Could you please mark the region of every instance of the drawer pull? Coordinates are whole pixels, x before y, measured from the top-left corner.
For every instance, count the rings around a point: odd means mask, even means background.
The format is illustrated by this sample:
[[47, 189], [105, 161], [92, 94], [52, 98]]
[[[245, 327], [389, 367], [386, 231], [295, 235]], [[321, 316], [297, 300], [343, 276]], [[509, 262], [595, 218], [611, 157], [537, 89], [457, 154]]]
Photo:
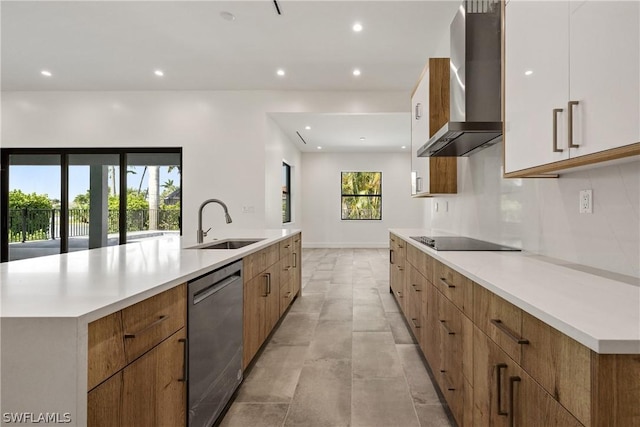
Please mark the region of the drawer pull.
[[450, 330], [446, 324], [446, 321], [444, 320], [440, 320], [441, 324], [442, 327], [444, 328], [448, 335], [455, 335], [455, 332]]
[[188, 341], [186, 338], [182, 338], [178, 340], [179, 342], [184, 344], [184, 349], [183, 374], [183, 378], [178, 379], [179, 382], [188, 382]]
[[497, 379], [496, 377], [497, 391], [497, 414], [503, 416], [507, 416], [508, 412], [502, 410], [502, 388], [501, 384], [502, 384], [501, 370], [507, 368], [507, 364], [501, 363], [496, 365], [496, 373]]
[[440, 371], [443, 376], [445, 384], [445, 388], [449, 391], [455, 391], [455, 387], [451, 385], [446, 374], [446, 370], [442, 370]]
[[390, 264], [394, 264], [393, 253], [394, 255], [394, 250], [392, 249], [390, 249], [389, 256], [389, 260]]
[[293, 267], [296, 268], [297, 268], [297, 253], [293, 253]]
[[292, 266], [288, 266], [283, 269], [285, 271], [290, 271], [292, 268]]
[[396, 291], [396, 296], [399, 298], [403, 298], [403, 297], [400, 291]]
[[398, 265], [397, 267], [399, 271], [404, 271], [404, 268]]
[[413, 287], [415, 292], [419, 292], [423, 291], [421, 289], [417, 287], [417, 284], [412, 284], [412, 288]]
[[515, 427], [514, 404], [514, 382], [520, 382], [521, 378], [517, 376], [511, 376], [509, 379], [509, 427]]
[[499, 329], [512, 340], [518, 344], [529, 344], [529, 340], [523, 338], [516, 335], [506, 326], [504, 324], [501, 320], [497, 319], [491, 319], [491, 323], [497, 327]]
[[447, 282], [446, 278], [441, 277], [440, 279], [439, 277], [440, 282], [449, 288], [455, 288], [456, 286]]
[[271, 275], [270, 273], [266, 273], [262, 276], [265, 278], [265, 295], [264, 293], [263, 297], [268, 297], [271, 292]]
[[412, 321], [413, 325], [416, 329], [420, 328], [420, 325], [416, 323], [416, 320], [418, 319], [412, 318], [411, 319], [411, 323]]
[[288, 244], [283, 247], [286, 249], [290, 248], [290, 246], [292, 245]]
[[136, 338], [136, 335], [140, 335], [157, 326], [170, 317], [167, 315], [161, 315], [158, 319], [154, 321], [147, 326], [141, 330], [135, 333], [126, 333], [124, 334], [124, 338], [129, 339]]

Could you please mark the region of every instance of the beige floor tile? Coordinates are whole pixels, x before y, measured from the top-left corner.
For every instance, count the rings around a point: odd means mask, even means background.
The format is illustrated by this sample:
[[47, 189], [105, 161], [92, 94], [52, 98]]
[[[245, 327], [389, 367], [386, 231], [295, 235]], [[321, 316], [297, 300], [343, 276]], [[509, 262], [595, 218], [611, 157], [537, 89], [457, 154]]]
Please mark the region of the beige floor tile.
[[455, 425], [448, 418], [442, 405], [438, 404], [434, 405], [428, 405], [416, 404], [415, 407], [421, 427], [454, 427]]
[[419, 427], [419, 423], [407, 385], [403, 378], [354, 378], [353, 383], [352, 406], [352, 427]]
[[307, 355], [307, 360], [331, 359], [351, 359], [352, 355], [352, 322], [349, 320], [320, 320], [317, 325], [313, 340], [310, 345]]
[[288, 410], [289, 404], [266, 404], [244, 403], [234, 402], [228, 411], [219, 427], [278, 427], [282, 426]]
[[440, 405], [440, 401], [437, 393], [432, 383], [426, 368], [419, 352], [419, 346], [412, 344], [396, 344], [396, 348], [399, 355], [404, 372], [409, 386], [410, 392], [416, 404], [429, 405]]
[[324, 359], [326, 360], [313, 361], [306, 364], [301, 373], [299, 382], [285, 422], [285, 426], [322, 427], [332, 427], [349, 426], [351, 421], [351, 360], [334, 360]]
[[404, 378], [404, 374], [391, 332], [353, 332], [353, 374], [354, 378], [377, 378], [400, 377]]
[[270, 343], [276, 344], [293, 345], [307, 345], [311, 342], [318, 319], [319, 313], [289, 312], [271, 338]]
[[341, 299], [327, 298], [324, 303], [322, 309], [320, 313], [320, 319], [325, 320], [349, 320], [351, 321], [353, 317], [352, 310], [353, 305], [352, 300], [348, 299]]
[[402, 314], [399, 312], [385, 312], [390, 325], [392, 333], [396, 344], [416, 344], [415, 340], [408, 329]]
[[290, 313], [300, 312], [311, 313], [320, 313], [323, 304], [325, 299], [326, 294], [321, 292], [315, 293], [309, 292], [306, 288], [301, 296], [297, 297], [292, 304], [290, 309]]

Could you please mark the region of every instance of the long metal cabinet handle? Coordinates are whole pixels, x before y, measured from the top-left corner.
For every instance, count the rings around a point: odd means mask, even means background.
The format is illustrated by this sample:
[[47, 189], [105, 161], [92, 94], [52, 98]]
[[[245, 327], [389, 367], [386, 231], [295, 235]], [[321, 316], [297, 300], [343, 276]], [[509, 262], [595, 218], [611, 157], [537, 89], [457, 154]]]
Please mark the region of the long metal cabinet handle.
[[504, 324], [500, 319], [491, 319], [491, 323], [503, 332], [509, 338], [518, 344], [529, 344], [529, 340], [518, 336], [514, 333], [506, 326]]
[[265, 292], [263, 296], [263, 297], [267, 297], [269, 295], [270, 291], [270, 273], [266, 273], [262, 276], [265, 278]]
[[296, 268], [297, 268], [297, 253], [293, 253], [293, 267]]
[[158, 319], [154, 321], [139, 331], [135, 333], [125, 333], [123, 337], [129, 339], [136, 338], [136, 336], [148, 331], [153, 328], [157, 326], [169, 318], [169, 315], [161, 315]]
[[394, 252], [394, 250], [392, 249], [390, 249], [389, 256], [389, 260], [390, 264], [394, 264], [393, 256]]
[[497, 391], [497, 414], [503, 416], [507, 416], [508, 412], [502, 410], [502, 389], [501, 382], [502, 384], [501, 369], [505, 369], [509, 366], [504, 363], [500, 363], [496, 365], [496, 371], [497, 379], [496, 377]]
[[268, 291], [267, 294], [270, 295], [271, 293], [271, 273], [267, 273], [267, 287]]
[[445, 285], [449, 288], [455, 288], [456, 286], [447, 282], [446, 278], [442, 277], [438, 279], [440, 280], [440, 282]]
[[188, 350], [188, 341], [186, 338], [182, 338], [178, 340], [179, 342], [184, 344], [184, 349], [183, 374], [183, 378], [178, 379], [178, 381], [183, 382], [188, 382], [188, 355], [189, 357]]
[[559, 148], [558, 147], [557, 141], [558, 137], [557, 127], [558, 119], [557, 115], [563, 111], [563, 109], [553, 109], [553, 152], [563, 152], [563, 149]]
[[514, 404], [514, 382], [520, 382], [521, 378], [517, 376], [511, 376], [509, 379], [509, 427], [515, 427]]
[[441, 325], [447, 333], [449, 335], [455, 335], [455, 332], [450, 330], [447, 326], [445, 320], [440, 320], [441, 324], [440, 322]]
[[578, 105], [580, 101], [569, 101], [568, 104], [568, 147], [572, 148], [576, 148], [579, 147], [579, 144], [574, 144], [573, 141], [573, 108], [571, 107]]

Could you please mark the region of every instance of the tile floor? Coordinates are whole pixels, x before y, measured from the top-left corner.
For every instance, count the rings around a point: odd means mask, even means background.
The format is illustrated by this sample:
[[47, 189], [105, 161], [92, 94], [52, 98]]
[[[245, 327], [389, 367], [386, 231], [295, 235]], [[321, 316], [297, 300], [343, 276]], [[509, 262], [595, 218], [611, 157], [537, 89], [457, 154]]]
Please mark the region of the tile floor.
[[319, 426], [388, 427], [438, 427], [451, 425], [444, 411], [418, 352], [418, 348], [403, 320], [388, 286], [388, 251], [384, 249], [309, 249], [303, 251], [302, 287], [303, 297], [296, 300], [242, 384], [232, 405], [221, 423], [221, 427]]

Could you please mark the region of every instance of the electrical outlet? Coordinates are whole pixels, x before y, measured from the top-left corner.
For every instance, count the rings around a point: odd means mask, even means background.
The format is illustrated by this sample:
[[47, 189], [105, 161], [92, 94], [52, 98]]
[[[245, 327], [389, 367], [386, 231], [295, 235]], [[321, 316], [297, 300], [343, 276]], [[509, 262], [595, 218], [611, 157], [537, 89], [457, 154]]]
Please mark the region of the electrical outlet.
[[587, 190], [581, 190], [579, 194], [579, 213], [586, 213], [593, 214], [593, 193], [591, 189]]

